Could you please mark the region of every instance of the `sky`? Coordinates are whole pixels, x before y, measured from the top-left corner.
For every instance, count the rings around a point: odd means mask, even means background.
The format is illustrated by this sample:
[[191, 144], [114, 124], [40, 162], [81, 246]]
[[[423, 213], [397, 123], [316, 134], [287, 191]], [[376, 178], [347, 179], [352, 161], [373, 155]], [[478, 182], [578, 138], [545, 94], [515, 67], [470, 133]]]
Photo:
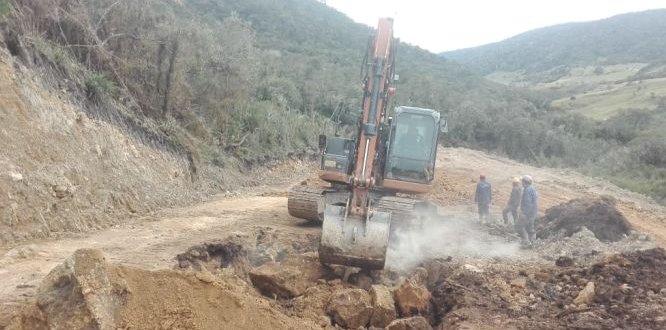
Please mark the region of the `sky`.
[[537, 28], [563, 23], [596, 20], [613, 16], [619, 14], [666, 7], [666, 0], [552, 0], [548, 1], [538, 0], [461, 0], [455, 1], [429, 0], [326, 0], [327, 5], [334, 8], [360, 23], [376, 27], [378, 17], [392, 17], [396, 20], [394, 24], [395, 36], [403, 41], [437, 53], [450, 50], [472, 47], [503, 40], [512, 36]]

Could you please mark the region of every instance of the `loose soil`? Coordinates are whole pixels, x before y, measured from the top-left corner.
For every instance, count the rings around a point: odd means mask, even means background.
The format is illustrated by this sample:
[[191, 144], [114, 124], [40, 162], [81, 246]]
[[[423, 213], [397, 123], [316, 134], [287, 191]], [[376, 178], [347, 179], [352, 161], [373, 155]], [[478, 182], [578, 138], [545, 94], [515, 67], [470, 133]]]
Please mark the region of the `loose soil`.
[[[562, 174], [524, 166], [469, 150], [442, 149], [438, 182], [431, 198], [441, 204], [441, 218], [431, 219], [423, 233], [417, 233], [421, 240], [401, 240], [410, 243], [392, 248], [388, 269], [378, 272], [345, 271], [343, 267], [323, 267], [315, 261], [320, 227], [289, 216], [286, 209], [286, 188], [302, 180], [288, 180], [283, 184], [240, 190], [191, 207], [160, 211], [149, 218], [139, 218], [80, 237], [33, 242], [6, 251], [0, 262], [0, 272], [4, 279], [0, 286], [0, 325], [23, 329], [47, 325], [54, 322], [103, 328], [102, 323], [118, 328], [214, 329], [226, 326], [241, 329], [335, 328], [341, 319], [330, 301], [353, 288], [368, 292], [372, 285], [382, 285], [393, 293], [408, 278], [421, 278], [430, 295], [429, 308], [417, 312], [437, 329], [492, 328], [520, 329], [611, 328], [659, 329], [665, 326], [664, 250], [658, 249], [663, 232], [643, 230], [648, 228], [662, 228], [663, 209], [638, 196], [611, 187], [596, 195], [613, 195], [617, 209], [636, 228], [614, 241], [599, 240], [594, 230], [583, 226], [569, 237], [564, 231], [543, 237], [532, 249], [521, 250], [510, 225], [501, 225], [499, 213], [510, 188], [510, 177], [517, 173], [533, 172], [544, 209], [567, 202], [565, 192], [573, 197], [594, 197], [594, 189], [608, 184], [599, 181], [593, 188], [573, 173]], [[490, 212], [497, 222], [480, 226], [469, 200], [477, 171], [484, 170], [493, 181], [493, 172], [477, 167], [495, 163], [504, 166], [506, 182], [496, 173], [494, 184], [496, 202]], [[270, 289], [256, 289], [251, 274], [261, 267], [272, 267], [268, 273], [297, 281], [285, 295], [274, 295]], [[595, 284], [594, 296], [588, 304], [574, 304], [579, 293], [590, 281]], [[87, 255], [77, 276], [62, 276], [76, 267], [66, 266], [82, 254]], [[571, 205], [596, 205], [598, 198], [572, 203], [564, 209], [573, 209]], [[318, 276], [298, 281], [301, 273]]]

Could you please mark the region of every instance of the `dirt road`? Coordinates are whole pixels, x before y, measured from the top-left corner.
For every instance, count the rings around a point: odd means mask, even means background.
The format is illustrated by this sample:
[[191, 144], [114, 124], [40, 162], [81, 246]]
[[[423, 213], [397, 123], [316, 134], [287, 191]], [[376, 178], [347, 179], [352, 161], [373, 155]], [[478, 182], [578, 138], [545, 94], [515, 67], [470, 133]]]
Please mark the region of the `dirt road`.
[[[6, 253], [0, 261], [0, 298], [2, 311], [9, 311], [20, 305], [33, 296], [38, 285], [48, 272], [79, 248], [92, 248], [102, 250], [110, 261], [152, 270], [159, 269], [171, 269], [174, 265], [174, 257], [193, 245], [227, 236], [234, 232], [251, 232], [258, 228], [268, 227], [282, 231], [286, 237], [291, 233], [317, 233], [319, 229], [289, 216], [286, 207], [286, 185], [257, 190], [256, 195], [246, 195], [242, 197], [218, 197], [209, 202], [191, 207], [164, 211], [154, 217], [139, 219], [134, 223], [96, 232], [81, 238], [39, 242], [17, 247]], [[0, 314], [0, 321], [8, 316]]]
[[[301, 237], [318, 235], [319, 228], [289, 216], [286, 207], [286, 192], [288, 187], [296, 182], [288, 181], [279, 184], [242, 191], [235, 196], [218, 196], [207, 202], [189, 207], [159, 211], [153, 216], [133, 220], [132, 222], [78, 237], [47, 241], [38, 241], [5, 250], [0, 260], [0, 315], [0, 326], [6, 325], [19, 308], [35, 297], [40, 282], [56, 265], [60, 264], [75, 251], [82, 248], [94, 248], [102, 251], [110, 262], [151, 270], [172, 269], [176, 264], [174, 257], [192, 246], [231, 235], [236, 232], [245, 233], [263, 230], [279, 232], [281, 241], [297, 240]], [[605, 182], [585, 177], [572, 172], [534, 168], [508, 160], [465, 149], [442, 149], [440, 153], [438, 177], [435, 190], [430, 196], [442, 205], [473, 219], [473, 213], [469, 208], [476, 177], [479, 171], [485, 172], [493, 185], [496, 197], [492, 212], [496, 219], [510, 189], [510, 178], [515, 175], [528, 174], [534, 176], [540, 196], [540, 211], [573, 198], [602, 194], [616, 197], [620, 209], [638, 229], [654, 236], [662, 247], [666, 241], [666, 224], [664, 208], [638, 195], [624, 191]]]

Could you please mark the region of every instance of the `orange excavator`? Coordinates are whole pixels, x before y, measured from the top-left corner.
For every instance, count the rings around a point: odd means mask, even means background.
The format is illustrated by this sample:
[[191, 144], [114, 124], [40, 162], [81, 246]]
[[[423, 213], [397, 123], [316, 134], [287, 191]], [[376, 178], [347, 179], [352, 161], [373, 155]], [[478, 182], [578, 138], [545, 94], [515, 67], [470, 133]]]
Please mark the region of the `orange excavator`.
[[446, 120], [441, 117], [439, 111], [399, 105], [389, 113], [388, 105], [390, 97], [395, 93], [395, 52], [397, 45], [393, 35], [393, 19], [383, 17], [368, 48], [367, 57], [364, 61], [363, 98], [363, 107], [355, 137], [351, 138], [319, 136], [319, 145], [321, 152], [320, 179], [330, 183], [329, 187], [296, 186], [290, 189], [288, 199], [288, 208], [291, 215], [299, 218], [323, 222], [319, 254], [320, 262], [372, 269], [383, 269], [391, 235], [400, 228], [408, 230], [416, 225], [422, 225], [423, 215], [433, 211], [434, 206], [430, 203], [412, 196], [430, 192], [434, 178], [437, 144], [440, 132], [446, 131]]

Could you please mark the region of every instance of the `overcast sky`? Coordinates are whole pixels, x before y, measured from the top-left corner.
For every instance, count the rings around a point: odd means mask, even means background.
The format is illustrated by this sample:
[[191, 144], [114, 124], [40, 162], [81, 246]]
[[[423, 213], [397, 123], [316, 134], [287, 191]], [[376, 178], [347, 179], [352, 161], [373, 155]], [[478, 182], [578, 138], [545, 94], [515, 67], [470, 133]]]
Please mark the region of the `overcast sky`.
[[431, 0], [326, 0], [328, 5], [346, 14], [354, 20], [375, 27], [379, 17], [387, 16], [395, 18], [395, 35], [404, 41], [438, 53], [443, 51], [471, 47], [502, 40], [532, 29], [562, 23], [595, 20], [623, 13], [659, 8], [666, 8], [666, 0], [552, 0], [548, 1], [538, 0], [461, 0], [455, 1]]

